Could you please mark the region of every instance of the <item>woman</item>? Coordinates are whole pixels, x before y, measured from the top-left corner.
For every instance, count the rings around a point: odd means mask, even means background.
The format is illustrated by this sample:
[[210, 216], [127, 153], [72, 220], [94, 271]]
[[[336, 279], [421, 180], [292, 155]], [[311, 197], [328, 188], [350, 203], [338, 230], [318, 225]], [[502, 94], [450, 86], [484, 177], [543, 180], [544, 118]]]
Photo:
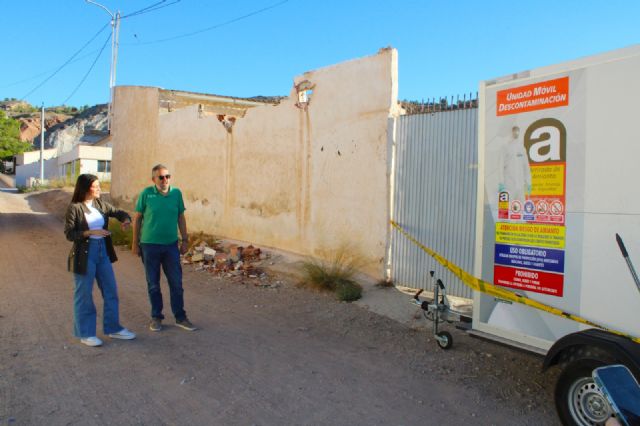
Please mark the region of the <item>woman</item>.
[[92, 297], [93, 281], [97, 282], [104, 300], [103, 319], [103, 332], [111, 338], [130, 340], [136, 337], [134, 333], [121, 326], [119, 322], [119, 311], [116, 281], [111, 263], [117, 260], [108, 228], [108, 217], [116, 217], [122, 224], [122, 229], [126, 230], [131, 222], [131, 218], [125, 211], [117, 209], [105, 201], [100, 200], [100, 186], [97, 176], [89, 174], [83, 174], [78, 177], [72, 199], [66, 213], [64, 231], [67, 239], [74, 243], [68, 259], [68, 270], [74, 273], [75, 284], [74, 301], [74, 334], [86, 346], [99, 346], [103, 343], [96, 335], [96, 309]]

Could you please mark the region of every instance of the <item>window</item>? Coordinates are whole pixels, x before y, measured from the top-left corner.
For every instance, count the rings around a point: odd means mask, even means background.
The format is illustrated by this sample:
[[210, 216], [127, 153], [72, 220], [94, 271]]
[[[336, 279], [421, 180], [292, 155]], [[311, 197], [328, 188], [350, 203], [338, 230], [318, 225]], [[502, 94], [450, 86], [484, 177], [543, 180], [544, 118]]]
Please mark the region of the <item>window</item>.
[[311, 100], [311, 96], [312, 96], [315, 85], [308, 80], [304, 80], [295, 86], [298, 96], [298, 101], [295, 105], [301, 109], [306, 110]]
[[111, 161], [105, 160], [98, 160], [97, 171], [100, 172], [106, 173], [110, 173], [111, 169], [111, 167], [110, 165]]

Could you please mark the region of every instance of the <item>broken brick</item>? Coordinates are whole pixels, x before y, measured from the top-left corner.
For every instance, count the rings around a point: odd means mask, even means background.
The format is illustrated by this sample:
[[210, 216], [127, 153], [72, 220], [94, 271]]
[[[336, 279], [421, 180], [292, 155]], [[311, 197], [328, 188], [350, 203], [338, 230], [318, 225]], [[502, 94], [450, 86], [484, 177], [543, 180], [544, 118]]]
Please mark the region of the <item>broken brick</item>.
[[248, 258], [256, 258], [260, 256], [261, 250], [251, 245], [248, 245], [243, 251], [243, 257]]
[[232, 244], [229, 248], [229, 257], [232, 261], [236, 262], [242, 259], [243, 253], [243, 247]]

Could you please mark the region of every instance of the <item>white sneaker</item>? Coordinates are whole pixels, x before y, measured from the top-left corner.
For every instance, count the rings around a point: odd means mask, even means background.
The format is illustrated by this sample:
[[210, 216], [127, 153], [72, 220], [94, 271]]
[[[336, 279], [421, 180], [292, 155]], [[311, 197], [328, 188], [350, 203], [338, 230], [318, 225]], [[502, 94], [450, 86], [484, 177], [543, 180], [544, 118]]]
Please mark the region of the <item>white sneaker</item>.
[[93, 337], [82, 338], [80, 339], [81, 343], [82, 343], [88, 346], [93, 347], [101, 346], [103, 344], [102, 340], [101, 340], [95, 336], [91, 336]]
[[116, 333], [110, 333], [108, 336], [112, 338], [126, 340], [136, 339], [136, 334], [132, 332], [125, 328], [124, 328]]

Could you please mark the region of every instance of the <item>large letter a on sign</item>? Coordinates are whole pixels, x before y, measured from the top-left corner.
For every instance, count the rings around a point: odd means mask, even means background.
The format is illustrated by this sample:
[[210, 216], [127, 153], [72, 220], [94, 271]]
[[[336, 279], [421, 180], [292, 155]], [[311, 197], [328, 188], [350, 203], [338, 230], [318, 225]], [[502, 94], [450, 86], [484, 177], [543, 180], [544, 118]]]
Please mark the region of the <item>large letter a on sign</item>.
[[563, 124], [559, 120], [551, 118], [545, 118], [536, 121], [529, 126], [526, 131], [524, 137], [524, 143], [529, 159], [530, 163], [563, 162], [566, 160], [566, 129]]

